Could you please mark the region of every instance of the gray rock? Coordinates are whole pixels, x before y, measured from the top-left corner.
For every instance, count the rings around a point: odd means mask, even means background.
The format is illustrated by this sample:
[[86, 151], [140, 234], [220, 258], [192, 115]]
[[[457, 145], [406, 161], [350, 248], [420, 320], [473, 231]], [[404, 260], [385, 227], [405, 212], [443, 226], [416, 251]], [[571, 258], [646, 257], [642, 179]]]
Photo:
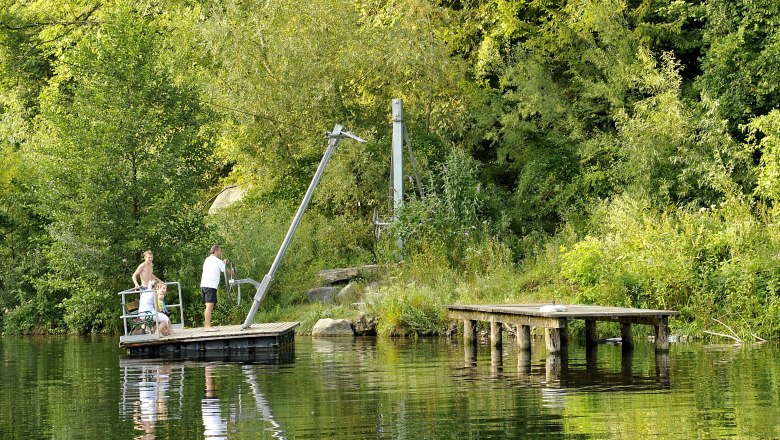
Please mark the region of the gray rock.
[[349, 283], [348, 285], [339, 290], [335, 297], [335, 301], [339, 304], [343, 304], [356, 302], [360, 299], [360, 294], [358, 289], [356, 283]]
[[363, 336], [376, 335], [376, 321], [374, 317], [368, 317], [365, 313], [360, 313], [354, 323], [354, 330], [355, 334], [359, 336]]
[[225, 189], [220, 193], [218, 194], [208, 211], [208, 214], [211, 215], [240, 200], [244, 197], [245, 191], [241, 188], [237, 186], [232, 186]]
[[320, 277], [321, 281], [327, 284], [334, 284], [346, 282], [358, 277], [365, 277], [378, 271], [378, 265], [365, 265], [360, 267], [342, 268], [326, 269], [319, 272], [318, 275]]
[[312, 336], [354, 336], [354, 332], [350, 321], [345, 319], [340, 319], [322, 318], [316, 323], [312, 331]]
[[376, 265], [364, 265], [359, 268], [359, 275], [364, 278], [374, 274], [378, 272], [380, 266]]
[[315, 288], [307, 291], [309, 302], [316, 302], [329, 304], [334, 302], [334, 298], [337, 292], [340, 288], [336, 286], [327, 286], [325, 287]]

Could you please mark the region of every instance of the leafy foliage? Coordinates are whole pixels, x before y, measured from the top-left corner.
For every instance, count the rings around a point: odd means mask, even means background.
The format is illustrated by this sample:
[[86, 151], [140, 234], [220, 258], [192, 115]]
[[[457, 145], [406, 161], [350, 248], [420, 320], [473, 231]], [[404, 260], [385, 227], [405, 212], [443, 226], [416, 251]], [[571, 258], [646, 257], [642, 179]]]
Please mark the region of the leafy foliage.
[[[184, 282], [188, 321], [198, 321], [197, 277], [208, 243], [222, 242], [245, 274], [262, 274], [268, 268], [326, 146], [322, 133], [339, 122], [369, 142], [344, 142], [333, 157], [269, 295], [266, 317], [278, 317], [298, 308], [316, 271], [324, 267], [379, 262], [391, 265], [373, 305], [388, 334], [429, 334], [443, 331], [445, 321], [435, 310], [446, 301], [515, 301], [523, 298], [679, 308], [685, 313], [684, 326], [699, 330], [710, 316], [726, 316], [771, 335], [778, 331], [775, 269], [778, 155], [777, 25], [780, 15], [776, 2], [711, 0], [575, 1], [502, 0], [498, 2], [405, 0], [276, 1], [253, 4], [240, 1], [40, 1], [0, 2], [0, 306], [6, 331], [96, 331], [116, 329], [113, 293], [125, 287], [143, 249], [155, 250], [158, 276]], [[427, 191], [417, 197], [410, 187], [403, 210], [391, 213], [388, 186], [390, 129], [389, 109], [392, 98], [403, 98], [407, 125]], [[247, 194], [240, 203], [206, 219], [208, 203], [226, 185], [240, 186]], [[382, 241], [371, 238], [373, 213], [395, 220]], [[244, 311], [222, 305], [214, 320], [236, 321]], [[406, 246], [400, 255], [395, 241], [400, 237]]]
[[[143, 18], [130, 9], [119, 9], [105, 16], [106, 22], [92, 38], [82, 40], [55, 65], [56, 74], [41, 95], [41, 113], [37, 119], [38, 133], [28, 157], [36, 162], [34, 172], [50, 185], [33, 189], [40, 214], [48, 219], [47, 232], [50, 241], [43, 250], [50, 272], [41, 278], [37, 290], [45, 293], [50, 307], [63, 301], [66, 321], [71, 329], [83, 331], [115, 328], [117, 324], [111, 298], [127, 284], [135, 263], [126, 258], [151, 247], [167, 260], [205, 235], [201, 214], [189, 207], [209, 178], [209, 157], [207, 132], [202, 131], [209, 114], [200, 107], [197, 95], [191, 90], [174, 85], [166, 71], [156, 60], [160, 45], [154, 22]], [[163, 278], [166, 274], [165, 265], [156, 270]]]

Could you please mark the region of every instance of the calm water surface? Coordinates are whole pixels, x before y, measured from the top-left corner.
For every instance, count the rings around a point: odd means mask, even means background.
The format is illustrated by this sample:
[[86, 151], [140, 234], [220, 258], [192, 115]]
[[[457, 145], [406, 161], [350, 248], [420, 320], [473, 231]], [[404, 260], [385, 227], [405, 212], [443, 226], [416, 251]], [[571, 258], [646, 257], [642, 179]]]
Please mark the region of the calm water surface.
[[543, 342], [535, 345], [529, 358], [509, 344], [499, 353], [482, 344], [475, 353], [460, 344], [440, 340], [334, 339], [322, 340], [297, 337], [294, 354], [245, 362], [211, 362], [126, 359], [115, 338], [29, 337], [4, 337], [0, 342], [0, 439], [127, 439], [132, 438], [219, 439], [326, 438], [357, 439], [620, 438], [780, 438], [780, 347], [774, 344], [740, 347], [673, 343], [669, 355], [656, 358], [652, 345], [640, 343], [631, 355], [622, 356], [620, 346], [599, 346], [595, 352], [572, 346], [567, 357], [546, 357]]

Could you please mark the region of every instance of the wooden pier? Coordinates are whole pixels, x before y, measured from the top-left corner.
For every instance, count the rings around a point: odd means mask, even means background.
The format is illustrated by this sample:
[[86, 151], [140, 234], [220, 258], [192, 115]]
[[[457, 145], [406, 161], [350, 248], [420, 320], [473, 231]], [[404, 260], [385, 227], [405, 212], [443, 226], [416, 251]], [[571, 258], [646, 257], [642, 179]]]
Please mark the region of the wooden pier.
[[252, 324], [249, 328], [242, 330], [240, 325], [212, 327], [217, 331], [207, 331], [203, 328], [181, 328], [176, 330], [174, 334], [167, 336], [156, 334], [128, 335], [120, 337], [120, 347], [125, 348], [129, 356], [157, 357], [171, 357], [193, 359], [232, 357], [242, 357], [292, 351], [294, 344], [295, 329], [299, 326], [299, 322], [282, 322], [278, 323], [262, 323]]
[[623, 350], [630, 350], [634, 347], [631, 331], [632, 324], [651, 325], [655, 331], [655, 349], [660, 352], [669, 351], [668, 334], [668, 317], [679, 316], [679, 312], [668, 310], [656, 310], [585, 305], [564, 305], [565, 311], [543, 311], [542, 304], [503, 304], [501, 305], [453, 305], [447, 306], [450, 318], [464, 320], [464, 340], [468, 346], [477, 342], [476, 328], [477, 321], [490, 322], [491, 330], [491, 346], [498, 346], [502, 345], [502, 323], [516, 326], [518, 349], [530, 350], [531, 346], [530, 331], [531, 327], [545, 328], [545, 339], [548, 353], [556, 353], [566, 349], [568, 342], [568, 321], [572, 319], [585, 320], [586, 346], [594, 346], [598, 339], [596, 325], [597, 321], [620, 322]]

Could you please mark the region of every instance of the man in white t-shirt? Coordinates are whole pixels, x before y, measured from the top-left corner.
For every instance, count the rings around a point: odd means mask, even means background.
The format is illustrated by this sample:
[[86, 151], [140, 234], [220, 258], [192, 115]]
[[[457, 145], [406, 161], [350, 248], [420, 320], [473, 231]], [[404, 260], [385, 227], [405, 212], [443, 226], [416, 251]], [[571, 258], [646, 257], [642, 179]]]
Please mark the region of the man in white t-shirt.
[[211, 247], [210, 254], [204, 261], [201, 282], [200, 284], [201, 288], [202, 299], [205, 305], [204, 318], [204, 326], [206, 331], [215, 331], [218, 329], [212, 329], [211, 324], [211, 318], [212, 312], [217, 301], [217, 290], [222, 274], [226, 269], [225, 261], [221, 260], [222, 250], [219, 244]]

